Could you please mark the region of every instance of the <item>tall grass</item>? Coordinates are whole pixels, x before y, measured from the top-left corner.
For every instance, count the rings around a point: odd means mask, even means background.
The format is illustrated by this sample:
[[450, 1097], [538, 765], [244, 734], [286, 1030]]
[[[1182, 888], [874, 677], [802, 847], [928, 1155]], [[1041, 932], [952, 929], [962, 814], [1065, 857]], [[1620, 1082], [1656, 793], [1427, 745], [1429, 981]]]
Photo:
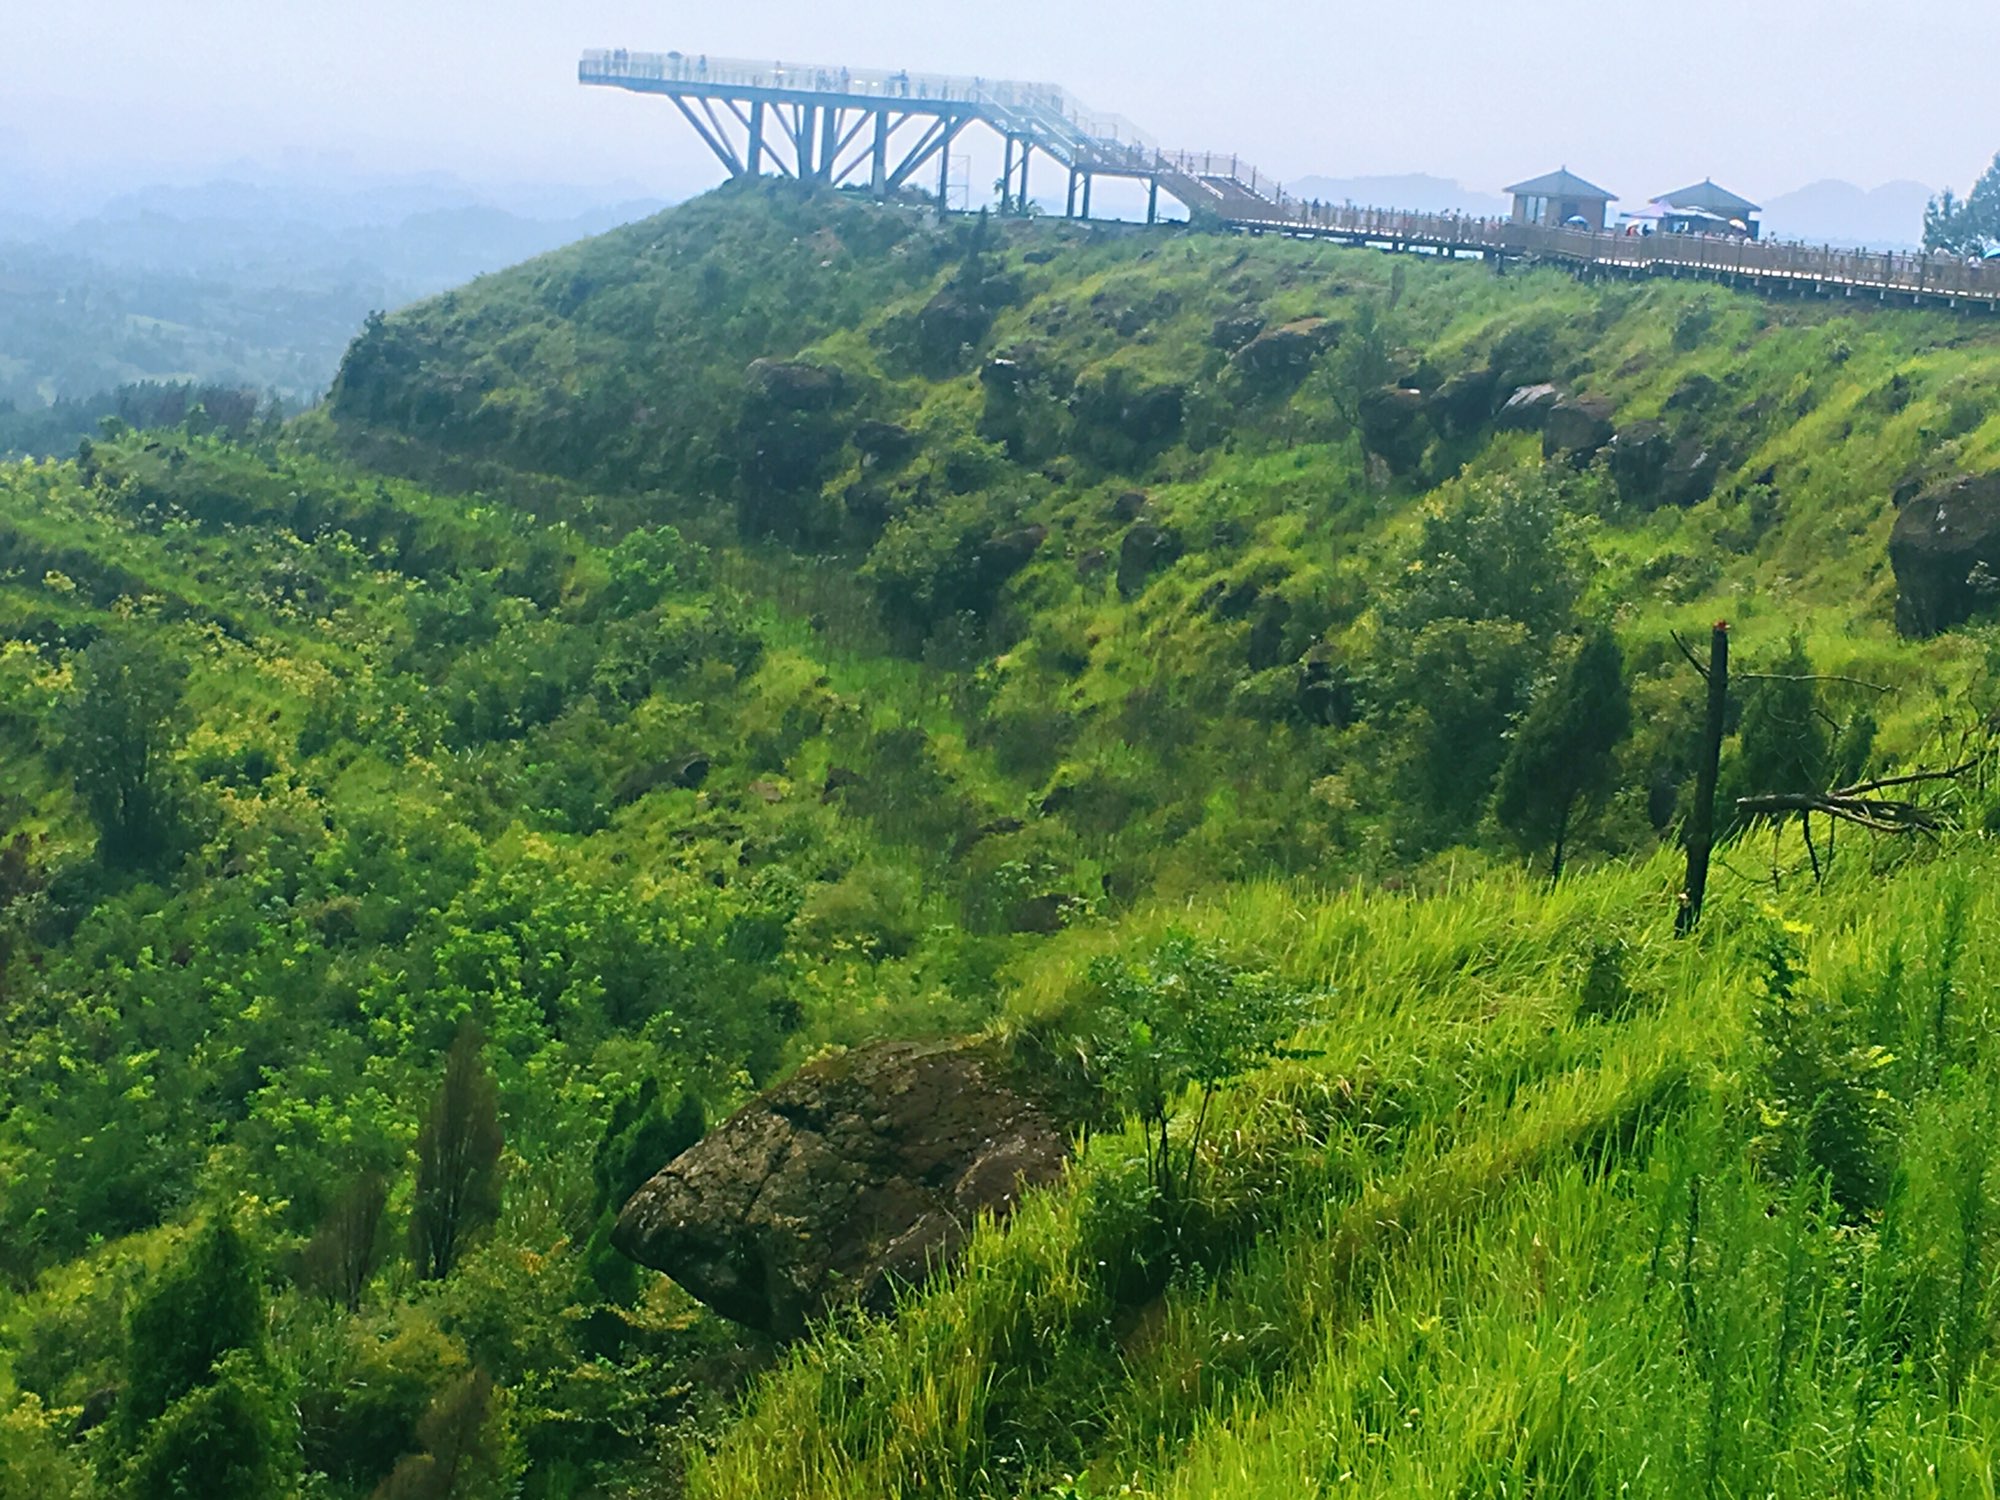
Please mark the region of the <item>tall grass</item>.
[[[1317, 1057], [1275, 1066], [1223, 1100], [1206, 1178], [1217, 1185], [1205, 1217], [1164, 1230], [1143, 1208], [1136, 1134], [1095, 1139], [1065, 1184], [977, 1238], [961, 1271], [882, 1322], [846, 1321], [799, 1348], [760, 1389], [721, 1446], [694, 1463], [691, 1493], [727, 1497], [1047, 1496], [1985, 1494], [2000, 1439], [2000, 1384], [1992, 1379], [1993, 1111], [2000, 1066], [1972, 1004], [1991, 972], [1992, 854], [1972, 843], [1881, 882], [1855, 862], [1820, 891], [1801, 885], [1781, 915], [1752, 887], [1727, 890], [1693, 943], [1665, 940], [1670, 862], [1606, 869], [1553, 890], [1511, 875], [1480, 876], [1422, 898], [1270, 884], [1131, 915], [1123, 942], [1176, 925], [1223, 939], [1322, 994], [1322, 1018], [1301, 1040]], [[1774, 1047], [1863, 1045], [1878, 1031], [1897, 1043], [1865, 1057], [1880, 1128], [1849, 1139], [1804, 1126], [1789, 1131]], [[1017, 974], [1016, 1029], [1060, 1030], [1099, 937], [1079, 930]], [[1856, 1209], [1833, 1193], [1827, 1142], [1880, 1154], [1882, 1202]], [[1820, 1031], [1772, 1032], [1758, 1017], [1781, 1003], [1826, 1009]]]

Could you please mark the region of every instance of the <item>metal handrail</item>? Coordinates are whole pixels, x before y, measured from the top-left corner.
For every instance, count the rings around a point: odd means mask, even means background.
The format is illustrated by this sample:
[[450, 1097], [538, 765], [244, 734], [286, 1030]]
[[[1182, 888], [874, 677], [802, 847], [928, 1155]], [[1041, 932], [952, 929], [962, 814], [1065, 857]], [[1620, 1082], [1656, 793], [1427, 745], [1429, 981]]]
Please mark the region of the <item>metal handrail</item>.
[[697, 54], [630, 52], [619, 49], [591, 49], [583, 54], [579, 76], [586, 82], [668, 82], [834, 95], [875, 100], [898, 99], [931, 103], [957, 103], [1057, 116], [1093, 143], [1157, 152], [1157, 144], [1129, 120], [1115, 114], [1090, 110], [1059, 85], [934, 73], [864, 69], [777, 60], [769, 62]]

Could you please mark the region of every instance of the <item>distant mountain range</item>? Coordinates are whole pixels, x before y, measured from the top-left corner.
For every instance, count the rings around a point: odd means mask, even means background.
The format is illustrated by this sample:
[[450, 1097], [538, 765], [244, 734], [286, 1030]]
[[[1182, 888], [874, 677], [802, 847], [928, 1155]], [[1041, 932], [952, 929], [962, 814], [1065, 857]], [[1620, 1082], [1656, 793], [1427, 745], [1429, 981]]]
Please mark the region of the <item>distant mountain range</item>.
[[1921, 244], [1924, 207], [1934, 195], [1933, 190], [1913, 181], [1896, 181], [1869, 191], [1841, 180], [1822, 180], [1767, 202], [1762, 218], [1769, 237], [1881, 249], [1911, 249]]
[[[1762, 218], [1767, 236], [1849, 247], [1908, 250], [1920, 244], [1924, 209], [1934, 190], [1914, 181], [1896, 181], [1871, 190], [1829, 178], [1777, 197], [1765, 204]], [[1286, 183], [1286, 190], [1297, 198], [1435, 213], [1457, 212], [1475, 216], [1506, 216], [1511, 202], [1499, 194], [1475, 191], [1454, 180], [1423, 174], [1344, 177], [1308, 176]]]
[[1367, 207], [1393, 208], [1425, 213], [1461, 213], [1477, 217], [1504, 217], [1511, 209], [1511, 201], [1501, 196], [1468, 189], [1456, 180], [1419, 173], [1342, 178], [1310, 175], [1285, 184], [1286, 191], [1296, 198], [1334, 204], [1351, 203]]

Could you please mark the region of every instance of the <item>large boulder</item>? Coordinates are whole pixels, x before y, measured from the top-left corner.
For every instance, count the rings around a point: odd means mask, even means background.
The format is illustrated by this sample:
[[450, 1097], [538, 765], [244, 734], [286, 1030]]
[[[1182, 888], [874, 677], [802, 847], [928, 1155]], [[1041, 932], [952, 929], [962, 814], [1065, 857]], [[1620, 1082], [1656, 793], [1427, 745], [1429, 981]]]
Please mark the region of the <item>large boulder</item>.
[[2000, 474], [1957, 477], [1908, 502], [1897, 515], [1890, 538], [1890, 558], [1897, 582], [1896, 625], [1904, 635], [1927, 636], [1949, 628], [2000, 601]]
[[1391, 386], [1367, 392], [1358, 401], [1358, 418], [1362, 442], [1367, 451], [1380, 457], [1394, 474], [1407, 474], [1415, 471], [1421, 464], [1433, 434], [1427, 399], [1419, 389]]
[[1615, 433], [1611, 406], [1602, 400], [1565, 396], [1550, 406], [1542, 431], [1544, 456], [1550, 460], [1565, 454], [1579, 460], [1587, 460], [1610, 443]]
[[1498, 389], [1496, 372], [1489, 368], [1460, 371], [1447, 379], [1434, 391], [1431, 403], [1434, 418], [1447, 435], [1455, 438], [1469, 436], [1481, 430], [1493, 416]]
[[1340, 326], [1324, 318], [1306, 318], [1263, 331], [1235, 352], [1231, 364], [1246, 386], [1267, 393], [1294, 388], [1310, 370], [1315, 360], [1338, 340]]
[[974, 290], [953, 285], [940, 290], [917, 315], [917, 353], [922, 366], [931, 374], [942, 375], [959, 368], [969, 351], [982, 342], [993, 324], [994, 312]]
[[1662, 504], [1686, 508], [1706, 500], [1713, 491], [1722, 466], [1720, 453], [1691, 437], [1679, 441], [1668, 461], [1661, 481], [1660, 500]]
[[1185, 549], [1183, 539], [1177, 529], [1148, 521], [1141, 521], [1131, 527], [1121, 542], [1116, 573], [1117, 587], [1122, 595], [1129, 598], [1141, 591], [1154, 574], [1170, 566], [1181, 557]]
[[1608, 447], [1609, 468], [1623, 502], [1649, 511], [1661, 505], [1664, 477], [1674, 453], [1674, 443], [1664, 423], [1644, 420], [1618, 431]]
[[1213, 324], [1209, 342], [1213, 347], [1232, 354], [1241, 349], [1265, 330], [1268, 321], [1262, 316], [1249, 311], [1221, 317]]
[[1563, 397], [1561, 390], [1553, 384], [1535, 384], [1516, 388], [1503, 403], [1495, 424], [1503, 430], [1540, 432], [1546, 427], [1550, 414]]
[[1186, 392], [1179, 384], [1150, 384], [1126, 367], [1112, 367], [1079, 380], [1070, 403], [1075, 422], [1082, 428], [1115, 436], [1147, 451], [1165, 445], [1177, 436], [1183, 424]]
[[752, 400], [774, 410], [789, 412], [823, 412], [840, 405], [845, 392], [845, 381], [839, 369], [797, 361], [785, 361], [761, 358], [752, 362], [746, 372], [746, 382]]
[[653, 1177], [626, 1203], [612, 1240], [626, 1256], [670, 1275], [693, 1295], [733, 1321], [789, 1339], [805, 1332], [812, 1321], [840, 1302], [886, 1310], [899, 1286], [914, 1282], [957, 1255], [981, 1214], [1006, 1215], [1024, 1191], [1059, 1175], [1070, 1136], [1054, 1110], [1014, 1077], [992, 1044], [884, 1042], [817, 1061], [741, 1110]]
[[895, 466], [912, 456], [922, 444], [918, 434], [901, 425], [877, 419], [865, 419], [858, 424], [852, 437], [857, 450], [869, 465]]

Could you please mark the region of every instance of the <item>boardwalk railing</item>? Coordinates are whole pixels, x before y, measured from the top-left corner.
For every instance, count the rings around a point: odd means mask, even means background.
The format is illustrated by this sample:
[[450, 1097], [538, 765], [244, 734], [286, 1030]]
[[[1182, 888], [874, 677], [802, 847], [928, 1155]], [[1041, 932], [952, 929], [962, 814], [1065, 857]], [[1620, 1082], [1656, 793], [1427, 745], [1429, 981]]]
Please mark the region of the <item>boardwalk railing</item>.
[[1729, 237], [1657, 233], [1649, 235], [1565, 229], [1450, 214], [1425, 214], [1286, 200], [1267, 218], [1237, 221], [1242, 226], [1401, 246], [1555, 260], [1637, 272], [1686, 271], [1779, 284], [2000, 304], [2000, 263], [1943, 255], [1900, 252], [1870, 252]]

